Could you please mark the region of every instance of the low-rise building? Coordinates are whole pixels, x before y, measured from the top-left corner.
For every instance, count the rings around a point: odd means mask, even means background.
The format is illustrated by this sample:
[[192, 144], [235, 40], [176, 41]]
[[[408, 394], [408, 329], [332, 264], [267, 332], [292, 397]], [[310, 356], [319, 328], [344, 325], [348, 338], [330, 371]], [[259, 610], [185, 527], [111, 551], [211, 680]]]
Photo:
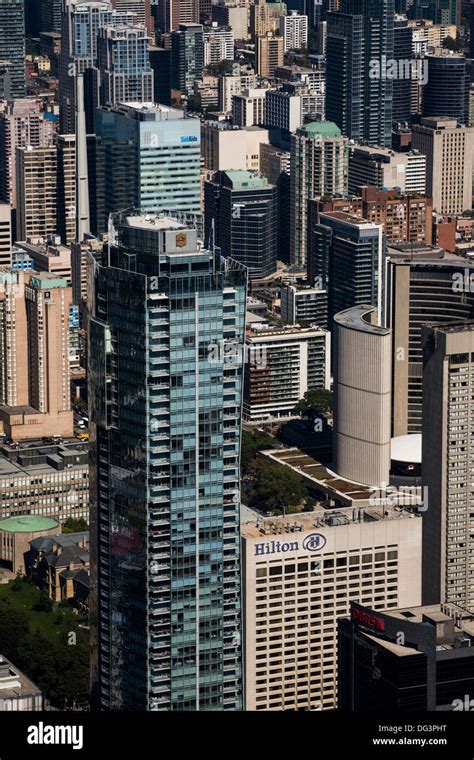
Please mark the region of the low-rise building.
[[44, 709], [44, 700], [42, 691], [26, 676], [15, 666], [1, 654], [0, 657], [0, 711], [39, 711]]
[[0, 563], [16, 575], [17, 573], [25, 574], [28, 563], [28, 557], [30, 550], [30, 541], [38, 537], [53, 535], [58, 532], [59, 526], [57, 521], [52, 518], [28, 515], [17, 516], [0, 520]]
[[88, 587], [87, 579], [89, 575], [90, 560], [89, 555], [89, 532], [84, 532], [46, 536], [35, 539], [30, 542], [30, 573], [35, 585], [39, 588], [54, 602], [74, 600], [76, 593], [76, 586], [75, 581], [80, 583], [83, 588]]

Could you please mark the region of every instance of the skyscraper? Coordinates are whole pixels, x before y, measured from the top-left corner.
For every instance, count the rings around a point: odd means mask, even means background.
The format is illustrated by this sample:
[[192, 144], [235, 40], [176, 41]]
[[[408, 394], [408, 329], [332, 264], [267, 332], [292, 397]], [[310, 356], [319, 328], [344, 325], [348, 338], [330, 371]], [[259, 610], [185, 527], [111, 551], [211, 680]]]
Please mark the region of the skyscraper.
[[267, 179], [247, 171], [227, 171], [218, 173], [213, 180], [205, 182], [205, 241], [208, 242], [214, 234], [215, 243], [221, 250], [223, 256], [234, 259], [249, 268], [249, 279], [260, 279], [276, 271], [277, 255], [277, 187], [268, 183]]
[[40, 8], [39, 13], [39, 28], [41, 32], [61, 32], [62, 0], [39, 0], [39, 4]]
[[374, 145], [390, 146], [393, 110], [393, 80], [383, 75], [383, 56], [386, 60], [394, 58], [394, 0], [341, 0], [339, 12], [329, 12], [327, 18], [327, 87], [326, 116], [339, 126], [343, 134], [355, 140], [367, 140]]
[[[215, 259], [210, 251], [198, 247], [196, 232], [167, 217], [116, 215], [107, 262], [91, 261], [89, 287], [90, 329], [89, 355], [92, 489], [91, 532], [94, 595], [93, 608], [94, 697], [103, 710], [211, 710], [238, 709], [242, 707], [240, 640], [239, 505], [239, 457], [242, 380], [242, 350], [246, 296], [246, 271], [234, 262]], [[230, 358], [224, 347], [230, 343], [236, 349]]]
[[25, 17], [24, 0], [0, 0], [0, 60], [10, 62], [11, 92], [12, 98], [21, 98], [25, 96]]
[[474, 321], [456, 321], [443, 325], [427, 325], [422, 328], [423, 366], [423, 484], [427, 489], [429, 503], [423, 517], [423, 604], [454, 603], [472, 613], [474, 609], [474, 560], [471, 549], [471, 538], [474, 528], [472, 510], [474, 491], [472, 480], [472, 416], [474, 409]]
[[150, 103], [122, 105], [100, 108], [97, 113], [97, 148], [96, 185], [98, 232], [106, 232], [109, 214], [127, 208], [134, 207], [146, 212], [172, 212], [192, 216], [200, 214], [201, 207], [200, 192], [200, 123], [198, 119], [188, 117], [180, 110]]
[[278, 66], [282, 66], [284, 61], [284, 44], [283, 37], [274, 35], [267, 33], [266, 35], [258, 38], [256, 48], [256, 71], [259, 76], [263, 78], [273, 77], [275, 74], [275, 70]]
[[204, 44], [203, 27], [199, 24], [180, 24], [178, 30], [172, 33], [172, 56], [171, 83], [173, 88], [180, 91], [184, 96], [189, 97], [194, 91], [194, 81], [202, 79], [204, 62]]
[[291, 136], [291, 166], [290, 170], [291, 192], [290, 217], [290, 262], [305, 266], [307, 251], [307, 209], [308, 201], [317, 195], [336, 194], [347, 194], [349, 142], [342, 134], [337, 125], [332, 122], [314, 122], [297, 129], [296, 134]]
[[133, 14], [134, 22], [139, 24], [145, 26], [149, 34], [153, 34], [153, 19], [151, 15], [151, 0], [111, 0], [112, 6], [116, 10], [124, 12], [129, 12]]
[[57, 232], [57, 181], [58, 177], [57, 150], [55, 144], [47, 147], [26, 147], [17, 149], [16, 164], [17, 232], [16, 238], [20, 240], [38, 236], [45, 238]]
[[445, 50], [445, 54], [427, 55], [428, 69], [428, 76], [423, 95], [423, 116], [437, 118], [441, 116], [448, 117], [464, 125], [469, 125], [469, 91], [471, 78], [466, 58], [461, 55], [454, 55]]
[[145, 28], [138, 26], [106, 26], [99, 29], [97, 45], [97, 66], [100, 78], [100, 101], [102, 105], [129, 102], [149, 102], [153, 100], [153, 73], [150, 63], [148, 48], [148, 38]]

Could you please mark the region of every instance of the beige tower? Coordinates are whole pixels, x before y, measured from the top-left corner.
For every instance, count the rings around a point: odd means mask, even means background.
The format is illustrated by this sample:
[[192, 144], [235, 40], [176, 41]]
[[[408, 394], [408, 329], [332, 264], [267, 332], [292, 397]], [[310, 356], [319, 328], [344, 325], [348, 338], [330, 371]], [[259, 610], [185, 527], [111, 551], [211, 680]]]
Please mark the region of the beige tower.
[[57, 188], [57, 231], [63, 243], [69, 245], [75, 240], [76, 216], [76, 136], [71, 134], [57, 136], [58, 183]]
[[0, 269], [0, 404], [14, 407], [28, 405], [29, 401], [28, 388], [28, 368], [27, 329], [25, 295], [25, 276], [28, 280], [28, 275], [8, 269]]
[[372, 306], [356, 306], [335, 315], [336, 362], [334, 370], [335, 403], [334, 418], [334, 451], [335, 469], [341, 477], [376, 488], [388, 484], [390, 467], [391, 421], [391, 347], [392, 337], [390, 329], [379, 327], [375, 322], [378, 313]]
[[5, 203], [0, 203], [0, 266], [11, 265], [12, 249], [11, 213], [11, 207]]
[[266, 78], [274, 76], [276, 67], [283, 65], [284, 59], [284, 44], [283, 37], [268, 35], [258, 38], [257, 49], [257, 55], [256, 64], [257, 74], [261, 77]]
[[44, 237], [57, 232], [57, 147], [53, 146], [33, 148], [31, 146], [17, 149], [16, 164], [17, 226], [17, 239], [22, 240], [33, 237]]

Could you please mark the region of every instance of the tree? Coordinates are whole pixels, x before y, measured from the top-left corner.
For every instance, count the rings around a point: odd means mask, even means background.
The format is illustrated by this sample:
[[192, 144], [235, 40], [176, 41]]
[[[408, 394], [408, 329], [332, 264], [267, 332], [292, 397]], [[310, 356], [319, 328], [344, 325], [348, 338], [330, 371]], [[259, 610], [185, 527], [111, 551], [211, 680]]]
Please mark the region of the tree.
[[249, 474], [252, 479], [248, 495], [248, 503], [251, 508], [268, 511], [278, 514], [294, 512], [296, 507], [302, 503], [307, 494], [307, 489], [301, 478], [289, 468], [278, 464], [261, 460], [255, 460], [250, 464]]
[[41, 594], [41, 595], [37, 602], [33, 606], [32, 608], [34, 611], [50, 613], [53, 609], [53, 603], [51, 599], [47, 596], [45, 594]]
[[63, 533], [70, 533], [83, 532], [88, 530], [89, 528], [88, 524], [84, 518], [76, 518], [70, 517], [63, 523], [62, 530]]
[[442, 46], [445, 48], [456, 52], [462, 50], [463, 44], [459, 36], [455, 39], [449, 36], [443, 40]]
[[275, 447], [275, 440], [273, 437], [262, 431], [256, 430], [258, 431], [251, 432], [243, 431], [242, 435], [241, 456], [241, 465], [242, 473], [246, 474], [252, 461], [255, 459], [257, 453], [265, 449], [270, 449]]
[[330, 391], [322, 389], [309, 390], [304, 394], [304, 398], [300, 400], [292, 412], [308, 419], [314, 419], [317, 415], [333, 412], [333, 395]]

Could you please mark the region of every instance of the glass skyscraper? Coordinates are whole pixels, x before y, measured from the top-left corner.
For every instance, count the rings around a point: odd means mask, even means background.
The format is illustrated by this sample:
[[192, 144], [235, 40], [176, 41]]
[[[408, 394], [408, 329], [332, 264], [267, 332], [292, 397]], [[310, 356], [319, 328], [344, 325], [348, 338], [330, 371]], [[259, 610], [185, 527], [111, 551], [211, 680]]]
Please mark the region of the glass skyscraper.
[[[336, 123], [344, 135], [358, 141], [366, 140], [375, 145], [391, 147], [391, 137], [393, 109], [393, 80], [384, 75], [384, 62], [394, 58], [394, 0], [340, 0], [339, 12], [327, 13], [326, 114], [326, 118]], [[378, 61], [378, 75], [375, 65]]]
[[24, 0], [0, 0], [0, 61], [7, 62], [10, 80], [9, 85], [9, 94], [12, 99], [25, 97], [26, 92], [25, 77], [25, 17]]
[[166, 217], [122, 214], [114, 216], [107, 260], [89, 259], [89, 379], [92, 492], [91, 496], [93, 695], [97, 706], [105, 710], [234, 710], [242, 707], [239, 534], [239, 454], [242, 389], [242, 356], [246, 295], [246, 270], [235, 262], [219, 258], [198, 245], [196, 231]]

